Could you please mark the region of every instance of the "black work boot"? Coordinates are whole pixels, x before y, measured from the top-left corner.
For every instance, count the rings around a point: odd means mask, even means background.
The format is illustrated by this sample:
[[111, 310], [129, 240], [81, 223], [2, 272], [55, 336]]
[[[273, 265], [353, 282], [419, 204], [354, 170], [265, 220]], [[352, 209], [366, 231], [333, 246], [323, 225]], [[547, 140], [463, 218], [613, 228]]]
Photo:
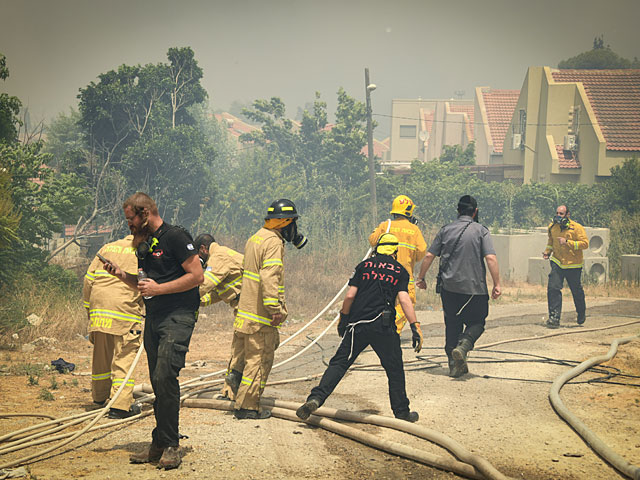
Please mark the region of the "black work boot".
[[233, 414], [235, 418], [239, 420], [246, 419], [266, 419], [271, 417], [271, 411], [267, 410], [257, 411], [259, 410], [246, 409], [240, 408], [242, 409], [235, 409]]
[[395, 418], [402, 420], [407, 421], [411, 423], [415, 423], [419, 418], [419, 414], [417, 412], [413, 411], [408, 411], [408, 412], [401, 414], [395, 415]]
[[130, 455], [130, 462], [135, 464], [148, 463], [157, 463], [163, 455], [164, 449], [155, 445], [154, 443], [151, 443], [149, 448], [140, 453]]
[[581, 313], [578, 313], [577, 318], [577, 324], [579, 325], [583, 325], [585, 322], [586, 318], [586, 314], [585, 313], [579, 314]]
[[234, 395], [236, 395], [242, 378], [242, 373], [236, 370], [232, 370], [225, 376], [225, 382], [231, 389]]
[[174, 447], [169, 447], [165, 448], [163, 453], [158, 463], [158, 468], [163, 468], [166, 470], [177, 468], [181, 463], [181, 455], [179, 445]]
[[473, 346], [472, 342], [466, 338], [462, 338], [464, 339], [459, 340], [458, 345], [452, 352], [452, 356], [454, 364], [453, 370], [450, 374], [451, 377], [457, 378], [467, 373], [468, 373], [467, 358], [467, 353], [472, 350]]
[[110, 408], [107, 416], [110, 419], [123, 419], [131, 417], [137, 415], [141, 413], [141, 408], [139, 404], [135, 403], [131, 405], [128, 411], [123, 410], [114, 408]]
[[558, 312], [554, 310], [552, 310], [546, 322], [546, 327], [549, 328], [554, 329], [559, 328], [560, 324], [560, 316]]
[[296, 410], [296, 414], [300, 419], [304, 420], [308, 419], [312, 412], [314, 412], [320, 405], [320, 401], [314, 398], [311, 398]]
[[455, 362], [450, 352], [447, 356], [448, 358], [449, 376], [452, 377], [454, 376]]

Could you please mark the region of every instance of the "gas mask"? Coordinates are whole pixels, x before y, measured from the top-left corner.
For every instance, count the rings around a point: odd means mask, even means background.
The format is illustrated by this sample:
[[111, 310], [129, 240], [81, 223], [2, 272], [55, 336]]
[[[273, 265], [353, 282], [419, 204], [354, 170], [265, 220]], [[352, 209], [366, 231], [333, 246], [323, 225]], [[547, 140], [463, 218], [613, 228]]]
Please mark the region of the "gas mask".
[[281, 229], [281, 233], [284, 239], [288, 242], [293, 244], [297, 249], [301, 249], [306, 245], [308, 241], [306, 237], [297, 231], [297, 224], [296, 220], [295, 220], [285, 227]]
[[554, 215], [553, 222], [554, 224], [558, 224], [560, 226], [561, 230], [567, 229], [569, 226], [569, 218], [565, 216], [556, 215], [555, 217]]
[[153, 252], [155, 248], [158, 244], [158, 239], [150, 235], [147, 240], [140, 243], [136, 249], [135, 256], [140, 260], [144, 260], [148, 254]]

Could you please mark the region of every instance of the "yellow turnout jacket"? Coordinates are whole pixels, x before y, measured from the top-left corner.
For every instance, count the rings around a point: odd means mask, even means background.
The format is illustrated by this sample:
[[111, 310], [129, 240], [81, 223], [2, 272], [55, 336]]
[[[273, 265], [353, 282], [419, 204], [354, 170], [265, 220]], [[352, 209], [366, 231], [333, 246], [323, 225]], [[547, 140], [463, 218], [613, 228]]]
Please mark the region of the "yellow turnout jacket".
[[241, 294], [234, 326], [234, 330], [247, 334], [255, 333], [263, 327], [277, 328], [270, 325], [273, 314], [281, 313], [286, 319], [287, 313], [284, 291], [284, 268], [283, 264], [284, 246], [284, 240], [277, 230], [267, 229], [263, 227], [247, 241], [245, 248]]
[[209, 248], [209, 257], [205, 266], [204, 277], [204, 282], [199, 286], [200, 302], [200, 306], [206, 306], [222, 301], [234, 307], [237, 305], [236, 298], [240, 294], [242, 282], [243, 262], [243, 255], [229, 248], [213, 242]]
[[[410, 276], [410, 283], [414, 283], [413, 274], [415, 264], [424, 258], [427, 249], [427, 245], [419, 228], [415, 225], [405, 218], [398, 218], [391, 221], [389, 232], [397, 237], [399, 242], [397, 260], [408, 272]], [[388, 220], [381, 223], [369, 237], [369, 243], [373, 248], [377, 243], [379, 238], [382, 234], [387, 232]]]
[[[109, 274], [100, 260], [96, 256], [91, 263], [84, 277], [83, 290], [83, 303], [89, 314], [90, 321], [89, 332], [100, 332], [115, 335], [124, 335], [134, 327], [142, 328], [143, 316], [143, 299], [137, 290], [132, 289], [119, 279]], [[134, 235], [129, 235], [123, 239], [104, 245], [99, 251], [104, 257], [119, 265], [121, 269], [136, 276], [138, 263], [132, 241]]]
[[[583, 251], [589, 247], [588, 239], [584, 227], [571, 219], [568, 228], [564, 230], [557, 224], [551, 223], [548, 228], [548, 243], [544, 253], [551, 255], [550, 260], [555, 263], [561, 268], [565, 269], [570, 268], [581, 268], [583, 265]], [[566, 239], [568, 243], [561, 245], [557, 237], [562, 237]]]

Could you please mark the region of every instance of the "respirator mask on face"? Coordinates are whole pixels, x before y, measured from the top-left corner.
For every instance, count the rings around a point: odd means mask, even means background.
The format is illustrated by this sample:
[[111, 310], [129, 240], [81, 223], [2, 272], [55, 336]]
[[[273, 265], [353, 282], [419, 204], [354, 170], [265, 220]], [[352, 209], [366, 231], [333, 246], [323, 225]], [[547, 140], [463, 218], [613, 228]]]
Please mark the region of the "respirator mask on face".
[[281, 230], [281, 234], [286, 241], [293, 244], [297, 249], [301, 249], [306, 245], [308, 241], [306, 237], [297, 231], [297, 223], [295, 220]]
[[567, 229], [569, 225], [569, 218], [565, 216], [564, 217], [560, 215], [556, 215], [555, 217], [554, 215], [553, 222], [554, 224], [558, 224], [560, 226], [561, 230]]

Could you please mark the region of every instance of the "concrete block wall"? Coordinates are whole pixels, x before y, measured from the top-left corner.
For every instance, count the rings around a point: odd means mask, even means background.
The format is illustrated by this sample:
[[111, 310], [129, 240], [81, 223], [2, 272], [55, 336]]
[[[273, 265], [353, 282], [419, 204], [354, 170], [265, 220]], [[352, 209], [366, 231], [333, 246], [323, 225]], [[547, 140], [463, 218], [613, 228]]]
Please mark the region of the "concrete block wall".
[[635, 283], [640, 283], [640, 255], [621, 255], [621, 275], [623, 280]]

